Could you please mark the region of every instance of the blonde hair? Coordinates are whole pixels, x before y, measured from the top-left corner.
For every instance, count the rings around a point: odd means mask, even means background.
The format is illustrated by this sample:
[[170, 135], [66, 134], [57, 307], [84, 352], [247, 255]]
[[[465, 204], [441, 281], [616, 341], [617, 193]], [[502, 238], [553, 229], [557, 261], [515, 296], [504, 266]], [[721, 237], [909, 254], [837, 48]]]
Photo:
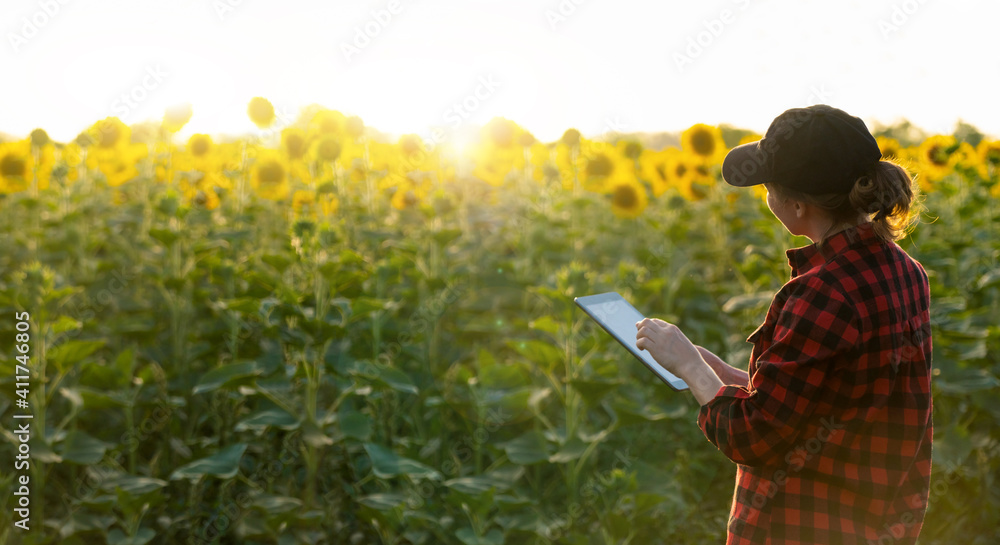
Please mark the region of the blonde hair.
[[883, 241], [895, 241], [902, 238], [911, 231], [918, 217], [919, 189], [905, 168], [893, 160], [881, 160], [857, 179], [849, 193], [808, 194], [771, 183], [765, 184], [766, 188], [780, 198], [797, 200], [811, 204], [827, 212], [834, 221], [834, 227], [850, 224], [862, 214], [872, 223], [876, 235]]

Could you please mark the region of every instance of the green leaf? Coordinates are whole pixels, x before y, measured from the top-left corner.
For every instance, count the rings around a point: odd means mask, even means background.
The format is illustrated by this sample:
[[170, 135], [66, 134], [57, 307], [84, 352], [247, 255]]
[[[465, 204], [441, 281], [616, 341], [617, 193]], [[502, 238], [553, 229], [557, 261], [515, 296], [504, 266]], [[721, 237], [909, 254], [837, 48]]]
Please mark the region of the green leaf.
[[132, 366], [134, 359], [134, 352], [131, 347], [122, 351], [116, 358], [114, 363], [114, 367], [123, 378], [126, 383], [132, 375]]
[[302, 428], [303, 432], [302, 439], [308, 444], [314, 447], [319, 448], [334, 444], [334, 440], [326, 434], [322, 425], [307, 418], [302, 423]]
[[291, 262], [290, 259], [283, 254], [268, 254], [261, 257], [261, 260], [270, 265], [279, 271], [283, 272]]
[[552, 463], [566, 463], [578, 459], [588, 447], [588, 443], [581, 440], [577, 437], [571, 437], [557, 452], [547, 459]]
[[979, 290], [1000, 285], [1000, 269], [995, 269], [984, 274], [977, 280], [976, 285], [977, 289]]
[[529, 431], [519, 437], [499, 445], [506, 453], [509, 459], [514, 463], [524, 465], [528, 465], [548, 460], [550, 455], [548, 451], [547, 441], [541, 433], [537, 431]]
[[60, 333], [82, 327], [82, 323], [79, 321], [66, 316], [59, 316], [59, 318], [50, 326], [53, 333]]
[[406, 499], [404, 495], [397, 493], [377, 493], [364, 496], [358, 499], [359, 503], [379, 511], [389, 511], [405, 503]]
[[151, 228], [149, 232], [150, 236], [164, 244], [166, 246], [171, 246], [179, 238], [179, 234], [175, 231], [169, 229], [159, 228]]
[[162, 480], [153, 478], [129, 475], [122, 475], [106, 479], [102, 484], [103, 489], [111, 491], [117, 488], [133, 496], [140, 496], [160, 489], [167, 486], [167, 482]]
[[960, 371], [948, 373], [947, 376], [943, 375], [935, 377], [934, 381], [939, 391], [946, 393], [963, 395], [978, 391], [994, 389], [1000, 386], [1000, 380], [985, 369], [964, 369]]
[[83, 407], [84, 401], [82, 396], [77, 388], [70, 388], [60, 387], [58, 390], [59, 394], [70, 402], [71, 406], [71, 411], [75, 413]]
[[126, 392], [122, 391], [113, 391], [105, 392], [87, 387], [81, 386], [74, 389], [79, 393], [84, 404], [89, 410], [121, 407], [125, 407], [129, 405], [129, 398]]
[[451, 479], [442, 483], [446, 486], [462, 493], [474, 496], [493, 489], [497, 491], [504, 491], [510, 489], [516, 481], [524, 472], [524, 468], [519, 466], [508, 467], [485, 473], [481, 475]]
[[372, 463], [372, 469], [376, 477], [383, 478], [405, 475], [415, 478], [427, 478], [439, 481], [442, 477], [436, 470], [417, 461], [397, 455], [392, 451], [374, 443], [363, 443]]
[[529, 327], [535, 329], [546, 332], [555, 338], [558, 336], [560, 325], [552, 316], [546, 315], [529, 322]]
[[79, 430], [74, 430], [69, 432], [62, 444], [60, 453], [63, 460], [85, 465], [95, 464], [102, 459], [108, 447], [107, 443], [99, 440]]
[[85, 340], [83, 341], [67, 341], [51, 349], [46, 353], [47, 361], [54, 364], [61, 373], [68, 367], [86, 358], [106, 344], [105, 340]]
[[238, 472], [240, 460], [248, 445], [243, 443], [238, 443], [222, 449], [214, 455], [191, 462], [175, 470], [170, 476], [170, 480], [184, 479], [185, 478], [194, 480], [206, 475], [213, 475], [225, 479], [232, 478]]
[[236, 424], [235, 431], [259, 430], [263, 430], [270, 426], [278, 427], [287, 430], [292, 430], [299, 427], [299, 420], [287, 412], [279, 408], [272, 408], [258, 411], [245, 418]]
[[243, 379], [260, 375], [263, 371], [256, 362], [251, 361], [225, 365], [210, 370], [201, 376], [198, 382], [193, 389], [193, 394], [198, 394], [218, 389], [225, 386], [233, 384]]
[[277, 514], [284, 513], [299, 509], [303, 506], [302, 501], [296, 498], [284, 496], [270, 495], [263, 495], [255, 499], [253, 503], [255, 506], [260, 508], [269, 514]]
[[722, 311], [728, 314], [735, 313], [744, 310], [757, 310], [761, 309], [772, 301], [774, 294], [770, 292], [758, 292], [760, 293], [739, 295], [731, 298], [722, 306]]
[[536, 340], [522, 341], [512, 340], [508, 340], [507, 344], [530, 362], [548, 367], [560, 363], [564, 360], [565, 356], [564, 352], [548, 343]]
[[376, 380], [386, 385], [392, 389], [405, 393], [418, 394], [418, 389], [410, 377], [405, 372], [393, 367], [385, 367], [378, 370]]
[[342, 410], [339, 414], [338, 420], [341, 432], [344, 436], [363, 441], [367, 440], [370, 436], [372, 432], [372, 425], [371, 420], [366, 414], [353, 410]]

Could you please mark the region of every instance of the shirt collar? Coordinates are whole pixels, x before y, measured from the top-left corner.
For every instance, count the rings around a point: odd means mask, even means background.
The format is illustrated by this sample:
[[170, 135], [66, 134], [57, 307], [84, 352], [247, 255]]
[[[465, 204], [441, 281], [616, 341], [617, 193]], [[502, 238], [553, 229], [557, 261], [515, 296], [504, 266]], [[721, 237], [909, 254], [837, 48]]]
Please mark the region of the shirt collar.
[[867, 246], [878, 239], [870, 222], [862, 223], [834, 233], [824, 241], [821, 247], [815, 243], [802, 247], [785, 250], [792, 271], [791, 277], [797, 276], [801, 273], [822, 265], [851, 246], [858, 245]]

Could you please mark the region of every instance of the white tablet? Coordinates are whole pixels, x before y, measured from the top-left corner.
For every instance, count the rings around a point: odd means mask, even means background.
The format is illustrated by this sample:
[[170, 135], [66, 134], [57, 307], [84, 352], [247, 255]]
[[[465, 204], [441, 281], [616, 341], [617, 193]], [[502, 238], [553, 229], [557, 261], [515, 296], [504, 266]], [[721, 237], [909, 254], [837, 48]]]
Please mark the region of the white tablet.
[[636, 336], [637, 332], [636, 323], [644, 319], [644, 316], [616, 292], [598, 294], [575, 298], [574, 302], [579, 306], [658, 377], [674, 390], [679, 391], [689, 389], [685, 382], [665, 369], [652, 357], [648, 351], [638, 349], [636, 345]]

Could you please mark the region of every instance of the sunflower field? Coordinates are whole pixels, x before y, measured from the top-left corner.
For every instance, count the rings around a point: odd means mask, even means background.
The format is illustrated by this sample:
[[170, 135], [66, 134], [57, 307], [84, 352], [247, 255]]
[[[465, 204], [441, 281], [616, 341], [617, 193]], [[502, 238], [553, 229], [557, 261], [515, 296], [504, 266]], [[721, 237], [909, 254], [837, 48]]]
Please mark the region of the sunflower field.
[[[745, 370], [751, 347], [746, 341], [789, 273], [783, 250], [810, 243], [787, 233], [766, 207], [762, 190], [734, 189], [721, 181], [720, 164], [729, 148], [761, 136], [727, 127], [694, 125], [671, 146], [654, 149], [627, 135], [597, 141], [570, 129], [556, 142], [543, 143], [511, 120], [493, 118], [466, 147], [406, 135], [390, 141], [355, 117], [316, 107], [281, 127], [268, 100], [256, 98], [247, 107], [256, 135], [230, 139], [197, 133], [181, 143], [176, 135], [193, 115], [189, 107], [167, 111], [162, 123], [128, 126], [114, 117], [99, 121], [68, 143], [53, 142], [40, 128], [23, 140], [0, 142], [0, 332], [7, 370], [0, 378], [0, 412], [3, 416], [0, 543], [127, 544], [686, 544], [723, 543], [736, 470], [701, 434], [693, 396], [668, 389], [572, 304], [575, 296], [617, 290], [643, 313], [677, 323], [691, 339]], [[1000, 543], [1000, 142], [966, 135], [937, 135], [909, 141], [887, 131], [876, 134], [884, 155], [904, 163], [921, 185], [921, 223], [899, 244], [926, 267], [931, 281], [934, 355], [934, 470], [922, 544]], [[17, 322], [30, 313], [29, 381], [15, 377]], [[30, 463], [13, 470], [22, 448], [13, 414], [31, 413]], [[30, 481], [30, 530], [16, 526], [23, 478]]]

